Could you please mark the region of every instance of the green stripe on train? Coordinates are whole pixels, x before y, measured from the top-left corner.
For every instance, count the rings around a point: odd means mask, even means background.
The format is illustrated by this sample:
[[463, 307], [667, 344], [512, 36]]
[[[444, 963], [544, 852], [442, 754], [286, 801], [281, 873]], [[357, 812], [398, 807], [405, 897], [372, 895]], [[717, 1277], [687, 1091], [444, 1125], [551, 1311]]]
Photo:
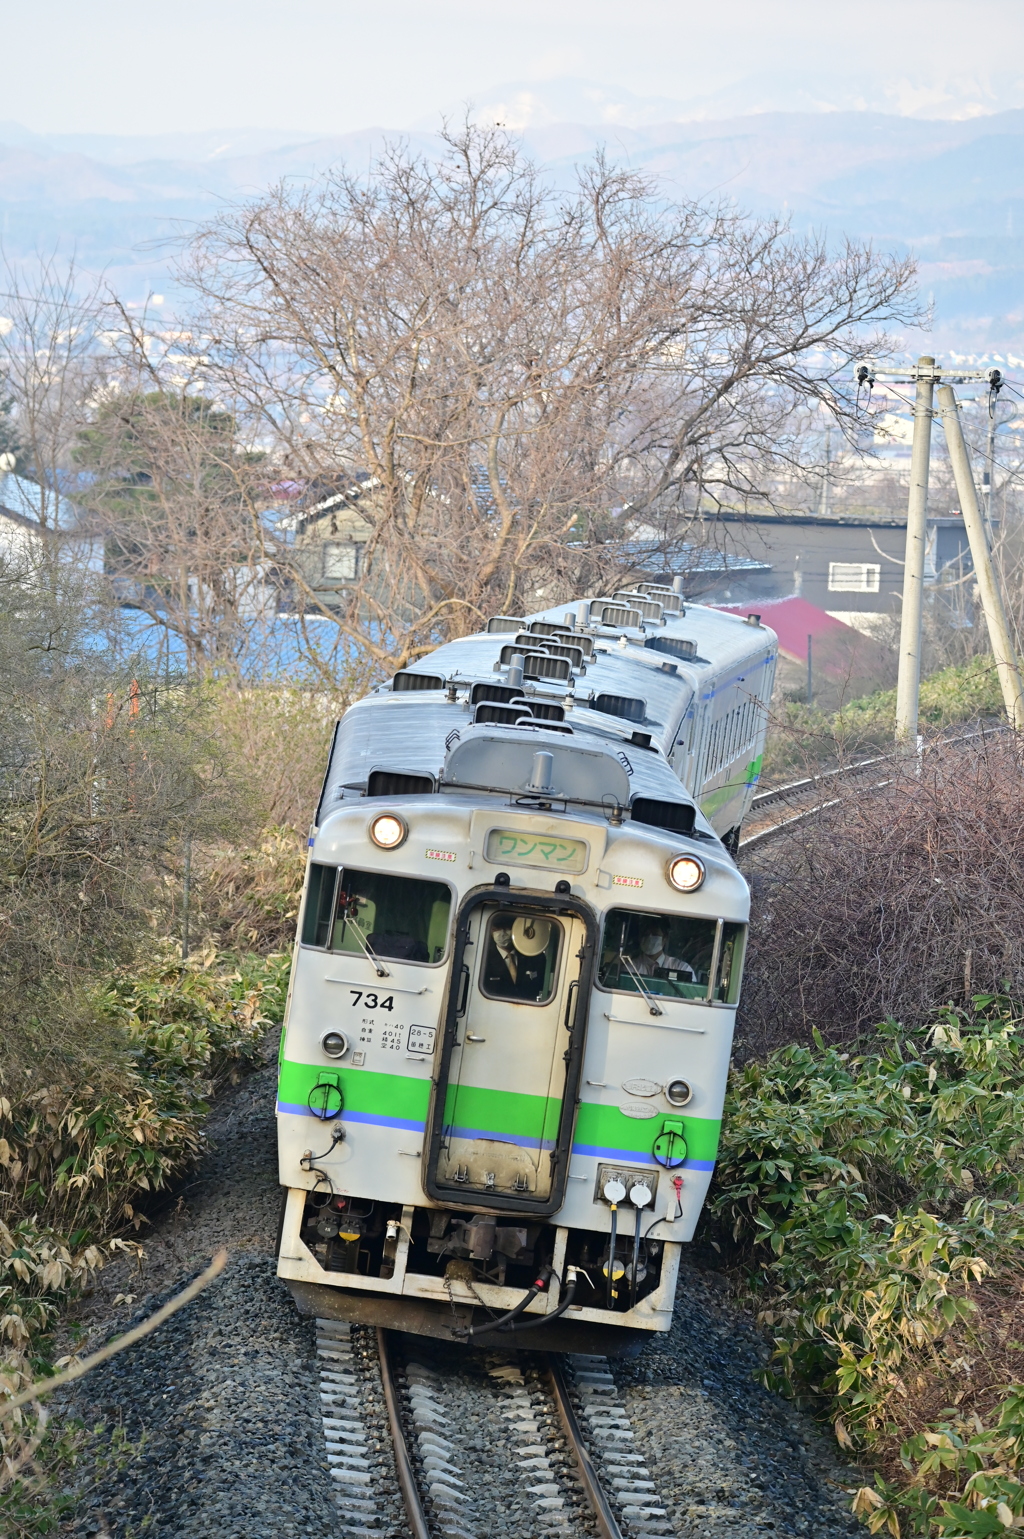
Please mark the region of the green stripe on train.
[[746, 766], [742, 780], [730, 781], [701, 800], [700, 807], [702, 814], [709, 819], [731, 799], [750, 788], [759, 777], [764, 756], [758, 756]]
[[[346, 1108], [352, 1112], [426, 1122], [431, 1083], [411, 1076], [385, 1074], [367, 1070], [325, 1069], [284, 1060], [278, 1094], [281, 1103], [305, 1105], [321, 1071], [336, 1077], [343, 1091]], [[710, 1161], [716, 1157], [721, 1121], [664, 1111], [648, 1119], [627, 1118], [617, 1107], [583, 1102], [579, 1108], [574, 1142], [599, 1148], [648, 1153], [665, 1117], [682, 1120], [690, 1158]], [[557, 1099], [472, 1087], [461, 1087], [458, 1093], [457, 1118], [459, 1125], [495, 1133], [553, 1140], [556, 1136], [561, 1103]], [[446, 1100], [446, 1118], [452, 1121], [456, 1091], [450, 1086]]]
[[661, 1132], [663, 1121], [667, 1118], [682, 1122], [686, 1141], [688, 1158], [704, 1161], [713, 1161], [717, 1153], [721, 1124], [720, 1120], [700, 1118], [663, 1110], [656, 1112], [654, 1117], [641, 1119], [627, 1117], [616, 1108], [585, 1102], [580, 1105], [574, 1139], [577, 1145], [635, 1152], [639, 1154], [650, 1153], [654, 1139]]
[[431, 1082], [410, 1076], [296, 1063], [287, 1059], [282, 1063], [278, 1089], [278, 1100], [293, 1105], [305, 1105], [321, 1074], [342, 1087], [346, 1109], [351, 1111], [400, 1118], [405, 1120], [426, 1122]]
[[561, 1115], [561, 1099], [469, 1086], [448, 1086], [445, 1104], [445, 1121], [458, 1127], [526, 1138], [532, 1140], [556, 1139]]

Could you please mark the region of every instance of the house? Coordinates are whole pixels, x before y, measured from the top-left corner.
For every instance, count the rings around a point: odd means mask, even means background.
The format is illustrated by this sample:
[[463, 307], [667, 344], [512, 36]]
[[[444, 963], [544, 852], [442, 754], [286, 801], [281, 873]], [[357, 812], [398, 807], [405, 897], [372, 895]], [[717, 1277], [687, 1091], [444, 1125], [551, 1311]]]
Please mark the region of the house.
[[774, 630], [779, 639], [779, 660], [775, 690], [776, 699], [808, 700], [808, 679], [812, 702], [825, 709], [835, 709], [843, 703], [895, 683], [896, 657], [892, 649], [797, 594], [783, 598], [764, 600], [757, 604], [721, 605], [711, 606], [745, 618], [750, 613], [758, 613], [762, 623]]
[[16, 564], [32, 563], [42, 558], [46, 551], [57, 552], [59, 559], [79, 563], [91, 571], [103, 572], [103, 541], [83, 530], [78, 509], [65, 496], [15, 473], [0, 463], [0, 560]]
[[[801, 597], [845, 624], [870, 631], [880, 618], [900, 616], [906, 537], [906, 517], [796, 514], [742, 514], [723, 512], [703, 520], [693, 531], [705, 560], [688, 574], [686, 555], [667, 576], [684, 573], [686, 591], [694, 600], [718, 605], [752, 603], [791, 595]], [[925, 579], [937, 588], [973, 569], [964, 522], [959, 513], [929, 518]]]
[[[365, 506], [373, 497], [378, 483], [369, 474], [359, 472], [346, 479], [341, 486], [326, 486], [322, 483], [283, 483], [276, 489], [281, 501], [292, 505], [276, 521], [276, 535], [289, 541], [292, 562], [318, 601], [328, 609], [339, 606], [351, 586], [360, 580], [363, 568], [363, 551], [373, 532], [373, 524], [359, 512], [360, 501]], [[278, 608], [288, 608], [286, 594], [282, 594]]]

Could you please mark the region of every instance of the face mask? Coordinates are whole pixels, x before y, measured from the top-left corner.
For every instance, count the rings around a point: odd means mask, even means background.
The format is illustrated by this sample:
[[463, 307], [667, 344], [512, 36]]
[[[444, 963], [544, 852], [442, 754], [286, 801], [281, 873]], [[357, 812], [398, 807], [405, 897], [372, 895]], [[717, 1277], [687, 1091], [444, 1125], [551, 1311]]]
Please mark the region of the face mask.
[[641, 941], [641, 950], [645, 956], [657, 956], [663, 951], [663, 937], [659, 934], [653, 935], [645, 935]]
[[494, 940], [499, 949], [504, 950], [508, 950], [511, 945], [511, 931], [498, 929], [494, 931]]

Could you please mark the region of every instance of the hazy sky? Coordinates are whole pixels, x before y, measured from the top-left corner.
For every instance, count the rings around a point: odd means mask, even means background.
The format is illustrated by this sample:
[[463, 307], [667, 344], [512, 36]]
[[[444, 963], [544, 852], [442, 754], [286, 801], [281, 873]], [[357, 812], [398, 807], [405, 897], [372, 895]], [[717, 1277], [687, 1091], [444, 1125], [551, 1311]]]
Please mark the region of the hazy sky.
[[146, 133], [234, 126], [290, 127], [331, 133], [372, 125], [405, 126], [506, 81], [580, 76], [643, 94], [690, 99], [755, 72], [776, 71], [810, 85], [836, 72], [916, 82], [985, 75], [1024, 60], [1024, 4], [1016, 0], [664, 0], [357, 0], [174, 0], [140, 5], [137, 0], [5, 0], [3, 7], [3, 97], [0, 115], [42, 132]]

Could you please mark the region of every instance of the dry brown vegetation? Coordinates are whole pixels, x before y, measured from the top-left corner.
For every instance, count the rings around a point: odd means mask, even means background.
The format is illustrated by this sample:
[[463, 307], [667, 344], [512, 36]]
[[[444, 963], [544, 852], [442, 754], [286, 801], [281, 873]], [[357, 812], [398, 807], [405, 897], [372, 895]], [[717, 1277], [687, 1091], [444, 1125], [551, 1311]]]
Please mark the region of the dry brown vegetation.
[[752, 859], [754, 902], [740, 1029], [743, 1050], [757, 1055], [788, 1042], [808, 1042], [815, 1027], [828, 1042], [849, 1042], [878, 1021], [891, 1018], [913, 1027], [948, 1002], [962, 1003], [976, 993], [1007, 992], [1019, 998], [1024, 985], [1024, 781], [1019, 747], [1008, 737], [994, 735], [978, 743], [930, 749], [921, 762], [893, 758], [878, 766], [877, 778], [889, 783], [871, 788], [875, 775], [829, 789], [837, 804], [808, 819]]

